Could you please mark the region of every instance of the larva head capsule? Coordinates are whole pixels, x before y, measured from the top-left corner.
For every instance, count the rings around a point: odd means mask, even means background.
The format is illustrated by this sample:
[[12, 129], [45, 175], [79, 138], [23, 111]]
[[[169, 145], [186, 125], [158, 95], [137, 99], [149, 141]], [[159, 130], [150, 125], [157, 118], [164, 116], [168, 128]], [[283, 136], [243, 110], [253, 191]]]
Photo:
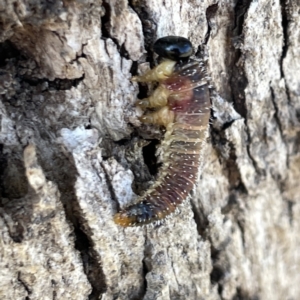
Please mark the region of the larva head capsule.
[[168, 36], [161, 38], [156, 41], [153, 46], [153, 49], [157, 54], [163, 58], [169, 59], [174, 61], [178, 61], [180, 60], [189, 58], [193, 53], [193, 47], [190, 41], [187, 39], [183, 37], [175, 36]]

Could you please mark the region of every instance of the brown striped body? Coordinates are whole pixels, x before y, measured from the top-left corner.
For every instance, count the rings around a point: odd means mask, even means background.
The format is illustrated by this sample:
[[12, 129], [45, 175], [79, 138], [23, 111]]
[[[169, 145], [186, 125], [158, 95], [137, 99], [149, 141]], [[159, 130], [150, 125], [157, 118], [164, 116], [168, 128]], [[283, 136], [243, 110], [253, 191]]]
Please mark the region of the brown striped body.
[[[166, 131], [165, 137], [162, 143], [163, 155], [163, 165], [155, 184], [138, 199], [137, 203], [130, 206], [115, 215], [114, 219], [116, 223], [122, 226], [135, 226], [147, 224], [160, 220], [171, 214], [185, 200], [186, 200], [198, 177], [198, 172], [200, 165], [200, 158], [202, 154], [206, 138], [210, 115], [210, 98], [206, 74], [201, 62], [194, 60], [189, 60], [188, 62], [175, 65], [167, 78], [157, 78], [160, 84], [159, 89], [166, 91], [166, 105], [160, 108], [160, 113], [164, 108], [170, 118], [165, 122], [166, 114], [153, 113], [152, 121], [160, 124], [164, 124]], [[150, 81], [145, 75], [145, 81]]]

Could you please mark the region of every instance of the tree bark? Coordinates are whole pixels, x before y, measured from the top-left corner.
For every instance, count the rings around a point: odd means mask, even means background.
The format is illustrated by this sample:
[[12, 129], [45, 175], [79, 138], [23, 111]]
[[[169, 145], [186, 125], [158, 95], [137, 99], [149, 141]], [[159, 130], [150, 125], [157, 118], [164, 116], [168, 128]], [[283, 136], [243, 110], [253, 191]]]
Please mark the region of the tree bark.
[[[1, 0], [0, 5], [0, 248], [0, 299], [9, 299], [281, 299], [299, 299], [300, 295], [300, 183], [300, 39], [300, 5], [291, 0], [195, 1], [159, 0], [103, 1], [97, 0], [81, 1]], [[154, 148], [163, 137], [161, 128], [141, 125], [138, 118], [142, 113], [134, 104], [137, 98], [145, 97], [152, 87], [130, 82], [131, 76], [145, 71], [154, 64], [152, 44], [157, 38], [168, 35], [187, 36], [206, 59], [214, 91], [212, 95], [212, 114], [209, 137], [198, 184], [178, 213], [161, 224], [123, 229], [113, 222], [113, 215], [132, 202], [155, 181], [160, 163]]]

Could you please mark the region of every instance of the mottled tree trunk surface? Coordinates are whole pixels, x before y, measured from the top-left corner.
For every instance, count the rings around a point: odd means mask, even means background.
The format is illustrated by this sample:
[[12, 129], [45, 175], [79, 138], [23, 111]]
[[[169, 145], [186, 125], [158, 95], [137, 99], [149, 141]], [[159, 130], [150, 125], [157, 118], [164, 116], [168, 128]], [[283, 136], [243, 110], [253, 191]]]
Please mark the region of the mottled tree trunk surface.
[[[237, 299], [300, 299], [300, 24], [300, 6], [296, 0], [225, 1], [143, 0], [120, 0], [50, 1], [0, 0], [0, 11], [0, 299], [121, 299]], [[141, 228], [122, 228], [115, 225], [112, 218], [119, 209], [131, 203], [154, 182], [160, 166], [154, 151], [164, 134], [158, 127], [141, 125], [138, 118], [142, 113], [134, 104], [138, 97], [145, 97], [152, 87], [130, 82], [131, 76], [148, 69], [154, 62], [151, 45], [157, 38], [168, 35], [187, 36], [206, 58], [215, 93], [212, 98], [213, 114], [199, 182], [180, 212], [163, 224]]]

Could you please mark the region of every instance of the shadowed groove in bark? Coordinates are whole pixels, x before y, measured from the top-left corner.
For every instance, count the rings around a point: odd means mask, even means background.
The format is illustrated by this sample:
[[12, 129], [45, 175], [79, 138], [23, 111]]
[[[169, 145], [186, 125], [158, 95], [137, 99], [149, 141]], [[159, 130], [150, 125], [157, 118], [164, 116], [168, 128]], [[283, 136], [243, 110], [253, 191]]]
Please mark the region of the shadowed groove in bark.
[[[0, 195], [1, 197], [5, 197], [5, 186], [3, 185], [4, 179], [4, 171], [7, 167], [8, 163], [7, 154], [6, 156], [3, 152], [3, 144], [0, 144], [0, 166], [1, 164], [0, 173]], [[2, 204], [0, 201], [0, 208]]]
[[154, 139], [147, 145], [143, 147], [143, 153], [144, 161], [147, 166], [149, 170], [150, 174], [154, 176], [157, 175], [159, 169], [161, 165], [161, 163], [158, 164], [157, 162], [157, 158], [155, 154], [157, 145], [159, 144], [159, 141]]
[[211, 31], [210, 19], [214, 18], [215, 14], [216, 15], [218, 8], [218, 3], [211, 5], [206, 9], [206, 12], [207, 26], [208, 24], [207, 28], [208, 28], [207, 32], [205, 36], [204, 44], [207, 44], [209, 40]]
[[[254, 167], [258, 174], [263, 174], [263, 170], [259, 170], [259, 169], [255, 160], [251, 154], [250, 148], [251, 140], [250, 133], [247, 124], [247, 107], [245, 101], [245, 90], [248, 84], [248, 80], [246, 77], [244, 70], [244, 65], [242, 62], [242, 66], [238, 66], [238, 62], [242, 59], [242, 52], [239, 48], [239, 43], [242, 43], [243, 37], [243, 27], [245, 19], [245, 15], [252, 1], [248, 0], [239, 0], [235, 7], [235, 14], [234, 27], [231, 34], [233, 35], [232, 41], [234, 45], [235, 53], [235, 57], [232, 63], [232, 70], [228, 72], [231, 74], [230, 79], [230, 83], [232, 94], [233, 103], [236, 110], [245, 120], [245, 130], [248, 138], [247, 145], [247, 151], [248, 155], [252, 162]], [[238, 98], [234, 96], [238, 94]]]
[[211, 257], [213, 268], [210, 274], [211, 283], [214, 284], [212, 285], [218, 284], [218, 293], [221, 297], [222, 294], [223, 288], [222, 280], [225, 278], [226, 272], [226, 266], [222, 265], [222, 264], [220, 261], [220, 257], [221, 251], [213, 248], [212, 246], [211, 253]]
[[[229, 73], [231, 74], [230, 79], [230, 84], [232, 91], [232, 97], [235, 109], [242, 117], [246, 118], [247, 114], [247, 108], [245, 104], [245, 96], [244, 91], [248, 84], [247, 78], [245, 77], [244, 70], [240, 67], [237, 66], [237, 64], [241, 58], [242, 53], [239, 48], [239, 44], [242, 43], [243, 37], [243, 31], [244, 17], [252, 1], [248, 0], [239, 0], [236, 5], [234, 10], [235, 12], [235, 17], [233, 26], [234, 26], [232, 31], [230, 34], [232, 37], [232, 41], [235, 51], [235, 57], [232, 63], [232, 69]], [[235, 95], [239, 95], [238, 99]]]
[[259, 168], [258, 165], [250, 151], [250, 146], [252, 142], [250, 135], [250, 132], [247, 123], [247, 119], [245, 119], [245, 125], [246, 123], [245, 130], [247, 136], [246, 147], [246, 148], [248, 156], [250, 159], [252, 163], [254, 168], [255, 168], [257, 177], [260, 176], [264, 176], [266, 175], [266, 171], [264, 170]]
[[241, 289], [243, 288], [237, 288], [237, 291], [235, 295], [232, 300], [262, 300], [256, 295], [251, 296], [246, 292]]
[[148, 239], [147, 234], [148, 231], [147, 226], [145, 232], [146, 232], [145, 236], [144, 249], [144, 257], [142, 261], [143, 267], [143, 271], [144, 285], [143, 289], [144, 293], [144, 295], [141, 295], [141, 299], [143, 298], [147, 291], [148, 287], [148, 283], [146, 278], [147, 274], [151, 272], [152, 270], [153, 269], [151, 264], [152, 260], [153, 253], [151, 247], [151, 241]]
[[[292, 2], [289, 2], [285, 0], [280, 0], [281, 9], [282, 23], [283, 41], [283, 45], [282, 52], [280, 60], [280, 67], [281, 77], [285, 79], [284, 68], [283, 64], [288, 51], [290, 41], [288, 31], [290, 23], [290, 18], [291, 18], [290, 14], [288, 10], [289, 9], [289, 5], [292, 5]], [[292, 103], [289, 87], [286, 82], [286, 78], [284, 81], [284, 87], [286, 92], [287, 100], [290, 105], [294, 105]], [[300, 112], [296, 110], [295, 115], [295, 117], [297, 121], [292, 121], [292, 123], [296, 123], [300, 121]]]
[[77, 226], [74, 231], [76, 237], [75, 244], [75, 248], [80, 252], [81, 258], [83, 263], [84, 271], [92, 287], [92, 291], [89, 296], [89, 300], [94, 300], [99, 299], [100, 295], [104, 293], [107, 289], [105, 281], [105, 276], [101, 267], [98, 262], [100, 259], [97, 254], [93, 249], [93, 247], [89, 239], [87, 234]]
[[199, 211], [195, 205], [194, 201], [186, 200], [189, 201], [190, 201], [192, 210], [193, 212], [193, 218], [195, 222], [197, 227], [197, 231], [199, 235], [199, 236], [204, 237], [205, 235], [205, 229], [207, 228], [208, 224], [207, 216], [203, 213], [200, 211], [199, 213]]
[[271, 101], [274, 107], [275, 112], [274, 117], [278, 126], [282, 140], [284, 141], [284, 136], [282, 128], [282, 126], [278, 113], [279, 113], [278, 108], [278, 106], [276, 102], [274, 90], [271, 85], [271, 83], [270, 82], [271, 99]]
[[25, 196], [28, 192], [28, 184], [27, 179], [25, 175], [25, 170], [22, 159], [14, 152], [12, 156], [14, 156], [13, 158], [8, 154], [3, 152], [3, 145], [0, 145], [0, 198], [17, 199]]
[[246, 247], [245, 232], [245, 222], [241, 219], [239, 219], [239, 216], [236, 216], [237, 220], [237, 224], [239, 229], [240, 229], [242, 239], [242, 243], [244, 250]]
[[105, 40], [106, 39], [110, 39], [113, 41], [117, 48], [120, 54], [120, 56], [125, 58], [128, 59], [129, 57], [128, 53], [125, 48], [124, 43], [123, 45], [119, 45], [118, 40], [112, 36], [111, 37], [110, 30], [111, 10], [111, 8], [109, 2], [105, 1], [103, 1], [102, 4], [105, 10], [105, 12], [101, 18], [101, 32], [102, 36], [101, 38]]
[[[138, 101], [138, 99], [142, 99], [148, 97], [148, 93], [149, 91], [148, 86], [139, 82], [138, 83], [138, 92], [136, 101]], [[130, 72], [132, 76], [136, 76], [139, 75], [138, 70], [138, 63], [137, 61], [133, 61], [132, 64], [132, 68], [131, 66]]]
[[[285, 137], [283, 130], [283, 128], [279, 115], [280, 112], [279, 111], [278, 105], [276, 101], [276, 93], [275, 95], [274, 90], [272, 87], [270, 82], [271, 100], [271, 101], [274, 107], [275, 112], [274, 117], [278, 126], [282, 140], [282, 141], [285, 145], [286, 148], [288, 148], [288, 144]], [[277, 182], [281, 192], [285, 191], [284, 190], [284, 186], [283, 178], [274, 178], [275, 180], [275, 182]], [[286, 155], [286, 165], [288, 169], [289, 167], [289, 155]], [[285, 87], [286, 88], [287, 88], [286, 84]], [[279, 185], [280, 183], [280, 187]]]
[[77, 87], [79, 83], [83, 81], [84, 77], [84, 74], [82, 77], [74, 79], [65, 79], [55, 78], [52, 82], [52, 80], [36, 78], [35, 77], [31, 77], [24, 75], [26, 76], [19, 76], [20, 80], [24, 82], [33, 87], [34, 87], [41, 84], [47, 83], [48, 86], [47, 91], [49, 90], [53, 90], [57, 91], [60, 90], [68, 90], [72, 88], [73, 87]]
[[102, 39], [111, 39], [114, 43], [116, 46], [121, 57], [125, 58], [126, 59], [130, 59], [129, 54], [125, 47], [125, 44], [120, 45], [117, 39], [113, 37], [110, 33], [110, 27], [111, 13], [111, 9], [110, 5], [108, 1], [103, 1], [102, 4], [105, 10], [105, 12], [101, 18], [101, 25]]
[[109, 25], [111, 10], [109, 4], [105, 1], [104, 0], [102, 4], [105, 10], [105, 12], [101, 18], [101, 28], [102, 38], [111, 38], [109, 31]]
[[[286, 0], [280, 0], [281, 9], [282, 17], [282, 26], [284, 43], [283, 44], [282, 54], [280, 60], [280, 65], [281, 77], [284, 78], [283, 63], [283, 61], [286, 56], [288, 49], [289, 40], [288, 31], [289, 22], [288, 17]], [[285, 88], [288, 89], [286, 85], [285, 84]], [[287, 95], [289, 94], [287, 89]]]
[[[15, 221], [15, 225], [12, 229], [9, 225], [6, 219], [4, 213], [2, 216], [1, 209], [0, 211], [0, 215], [3, 219], [5, 224], [8, 229], [8, 232], [10, 237], [13, 241], [14, 242], [18, 244], [21, 244], [24, 238], [24, 229], [20, 223], [16, 220]], [[4, 208], [4, 212], [5, 212], [5, 206]]]
[[[74, 229], [73, 231], [75, 239], [75, 248], [80, 254], [84, 272], [88, 280], [92, 287], [92, 290], [89, 296], [89, 300], [96, 300], [106, 290], [105, 277], [100, 263], [101, 259], [94, 249], [92, 244], [89, 239], [90, 233], [83, 230], [81, 224], [85, 222], [80, 213], [80, 208], [77, 202], [74, 188], [77, 177], [77, 172], [73, 158], [64, 159], [64, 164], [68, 164], [68, 167], [64, 168], [64, 169], [69, 171], [63, 177], [69, 179], [62, 181], [55, 177], [49, 179], [56, 183], [61, 194], [61, 199], [65, 211], [66, 219], [72, 224]], [[48, 168], [45, 165], [44, 170]], [[68, 198], [67, 202], [63, 200]], [[61, 157], [64, 157], [63, 153]]]
[[[151, 68], [155, 66], [154, 56], [153, 47], [152, 49], [153, 44], [157, 38], [156, 31], [156, 27], [157, 27], [155, 22], [147, 10], [146, 1], [144, 5], [139, 1], [133, 0], [128, 0], [128, 6], [136, 13], [140, 20], [142, 25], [143, 35], [146, 53], [146, 59], [145, 57], [146, 62], [149, 62]], [[146, 84], [142, 84], [138, 82], [139, 87], [139, 91], [138, 98], [142, 98], [147, 97], [148, 88]], [[137, 73], [131, 75], [139, 75]]]
[[[65, 213], [66, 219], [72, 224], [74, 229], [73, 231], [75, 239], [75, 249], [79, 252], [83, 266], [84, 272], [92, 288], [91, 294], [89, 296], [89, 300], [97, 300], [101, 294], [105, 292], [106, 289], [105, 278], [101, 265], [101, 259], [94, 249], [89, 237], [91, 235], [88, 230], [83, 230], [81, 224], [85, 222], [80, 213], [80, 208], [78, 205], [74, 188], [77, 177], [77, 172], [73, 158], [68, 159], [64, 159], [63, 163], [69, 165], [63, 169], [69, 171], [65, 174], [61, 174], [62, 178], [69, 178], [63, 181], [58, 178], [53, 176], [51, 171], [48, 176], [50, 180], [56, 182], [61, 195], [61, 200]], [[44, 170], [47, 170], [47, 166], [43, 164], [43, 160], [39, 159]], [[62, 157], [65, 158], [63, 154], [61, 153]]]
[[115, 203], [117, 211], [118, 210], [120, 210], [119, 203], [116, 199], [117, 199], [113, 186], [108, 173], [107, 172], [104, 164], [102, 163], [101, 162], [101, 166], [103, 170], [104, 174], [108, 189], [110, 193], [111, 200]]
[[[17, 277], [18, 282], [23, 286], [29, 296], [30, 294], [31, 294], [31, 292], [26, 283], [22, 280], [21, 276], [21, 272], [18, 272]], [[26, 295], [25, 300], [30, 300], [30, 299], [28, 295], [27, 297]]]
[[128, 4], [136, 13], [141, 21], [142, 25], [143, 33], [144, 37], [145, 47], [147, 49], [151, 48], [153, 43], [156, 39], [156, 34], [157, 25], [151, 16], [151, 15], [147, 8], [147, 1], [143, 0], [142, 1], [136, 0], [128, 0]]
[[218, 283], [224, 278], [226, 270], [221, 266], [216, 266], [213, 260], [214, 267], [210, 275], [211, 280], [212, 284], [218, 284], [218, 291], [220, 295], [222, 292], [222, 285]]
[[10, 40], [6, 40], [5, 42], [1, 43], [0, 44], [0, 67], [6, 66], [5, 65], [5, 60], [8, 59], [20, 57], [21, 53], [16, 47]]
[[229, 186], [232, 191], [236, 191], [237, 190], [241, 193], [247, 193], [246, 187], [242, 181], [241, 175], [236, 161], [237, 157], [235, 152], [235, 148], [232, 142], [228, 141], [225, 135], [225, 130], [232, 125], [234, 121], [223, 124], [221, 131], [214, 128], [212, 126], [210, 132], [212, 139], [211, 138], [212, 144], [218, 153], [224, 164], [224, 171], [226, 171], [226, 176], [229, 182]]
[[143, 266], [143, 272], [144, 284], [143, 295], [140, 296], [142, 297], [146, 294], [147, 288], [147, 282], [146, 277], [147, 273], [148, 273], [152, 270], [149, 270], [146, 262], [145, 261], [145, 257], [142, 262]]
[[294, 222], [293, 218], [294, 220], [293, 215], [293, 208], [295, 204], [293, 201], [287, 200], [286, 201], [288, 209], [289, 221], [291, 226], [293, 226], [293, 220]]
[[[223, 215], [234, 215], [240, 228], [243, 241], [243, 245], [245, 245], [244, 229], [238, 219], [240, 208], [237, 199], [239, 197], [243, 194], [247, 194], [247, 190], [242, 180], [241, 175], [236, 160], [237, 158], [233, 144], [225, 138], [224, 131], [223, 129], [217, 132], [212, 126], [211, 128], [212, 144], [218, 152], [220, 157], [223, 161], [224, 166], [224, 170], [226, 173], [225, 177], [228, 178], [230, 193], [226, 204], [221, 211]], [[218, 284], [218, 292], [221, 297], [222, 294], [226, 269], [223, 262], [228, 260], [226, 253], [226, 248], [228, 241], [224, 242], [219, 250], [212, 247], [211, 258], [213, 267], [210, 276], [213, 284]], [[208, 221], [204, 222], [202, 221], [203, 224], [199, 223], [199, 219], [195, 218], [199, 234], [205, 238], [205, 230], [208, 225]], [[223, 148], [228, 145], [229, 149], [229, 153], [224, 154]], [[206, 237], [209, 241], [209, 236]], [[202, 226], [202, 230], [199, 231]]]

